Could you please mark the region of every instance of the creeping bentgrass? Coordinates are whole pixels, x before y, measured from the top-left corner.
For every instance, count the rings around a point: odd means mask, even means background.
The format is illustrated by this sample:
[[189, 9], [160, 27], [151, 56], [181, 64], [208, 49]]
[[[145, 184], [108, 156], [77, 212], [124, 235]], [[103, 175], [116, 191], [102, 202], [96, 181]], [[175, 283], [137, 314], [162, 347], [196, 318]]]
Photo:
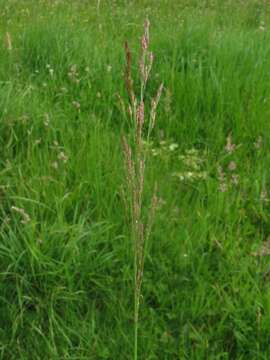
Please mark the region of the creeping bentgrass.
[[157, 197], [155, 192], [150, 205], [147, 224], [144, 224], [142, 210], [143, 206], [145, 176], [146, 156], [148, 151], [145, 151], [143, 139], [144, 139], [145, 121], [148, 128], [147, 135], [148, 140], [154, 127], [156, 115], [157, 107], [162, 91], [163, 85], [160, 85], [157, 94], [151, 103], [150, 119], [146, 123], [145, 114], [145, 92], [153, 61], [153, 55], [149, 50], [149, 28], [150, 22], [146, 20], [144, 26], [144, 33], [141, 40], [141, 51], [139, 63], [140, 75], [140, 95], [137, 99], [134, 90], [133, 81], [131, 73], [131, 53], [127, 42], [125, 45], [126, 57], [126, 70], [125, 72], [126, 86], [129, 98], [129, 111], [130, 115], [132, 132], [131, 137], [131, 146], [125, 136], [123, 140], [123, 149], [125, 158], [126, 180], [127, 189], [125, 201], [129, 204], [131, 216], [131, 236], [133, 244], [134, 260], [134, 360], [138, 359], [138, 334], [139, 314], [141, 291], [143, 276], [145, 253], [145, 243], [149, 238], [157, 204]]

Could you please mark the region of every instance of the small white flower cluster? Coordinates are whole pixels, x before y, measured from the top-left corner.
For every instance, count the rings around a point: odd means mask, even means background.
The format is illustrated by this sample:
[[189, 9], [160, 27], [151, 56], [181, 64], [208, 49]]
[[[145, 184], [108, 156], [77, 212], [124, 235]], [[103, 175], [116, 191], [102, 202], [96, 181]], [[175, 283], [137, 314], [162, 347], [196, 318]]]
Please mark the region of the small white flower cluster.
[[182, 172], [175, 172], [172, 174], [175, 178], [176, 177], [181, 181], [189, 181], [202, 180], [206, 180], [207, 176], [207, 172], [199, 172], [186, 171]]
[[54, 140], [52, 148], [56, 150], [58, 154], [57, 155], [57, 159], [52, 163], [52, 167], [57, 170], [62, 162], [63, 165], [67, 163], [69, 158], [68, 157], [63, 150], [63, 149], [56, 140], [55, 142]]
[[262, 19], [261, 23], [260, 21], [259, 30], [263, 32], [267, 29], [266, 28], [265, 23]]
[[159, 146], [154, 147], [152, 142], [145, 142], [144, 145], [152, 155], [152, 156], [157, 157], [173, 158], [175, 162], [175, 160], [181, 163], [183, 170], [174, 172], [172, 174], [173, 177], [177, 178], [181, 181], [191, 181], [206, 180], [208, 175], [207, 171], [204, 170], [204, 168], [206, 153], [194, 148], [186, 150], [183, 154], [179, 154], [179, 147], [178, 143], [163, 140], [159, 142]]
[[191, 181], [206, 180], [208, 176], [208, 172], [204, 170], [205, 156], [206, 156], [205, 152], [201, 152], [197, 149], [193, 148], [188, 150], [187, 150], [182, 154], [178, 157], [181, 162], [183, 167], [184, 167], [184, 170], [180, 172], [175, 172], [174, 171], [173, 176], [178, 178], [181, 181]]
[[80, 112], [80, 110], [81, 106], [79, 102], [74, 100], [73, 102], [72, 100], [72, 104], [77, 111]]
[[269, 196], [268, 192], [266, 188], [263, 188], [260, 194], [260, 198], [261, 202], [266, 203], [270, 202], [269, 201]]
[[254, 145], [255, 149], [259, 150], [262, 146], [263, 144], [263, 140], [262, 136], [259, 136], [254, 143]]
[[76, 84], [79, 84], [80, 83], [79, 74], [77, 69], [77, 65], [75, 64], [73, 64], [70, 68], [68, 74], [68, 78], [69, 76], [70, 81]]
[[179, 147], [180, 146], [176, 143], [163, 140], [159, 142], [159, 146], [155, 147], [153, 146], [153, 142], [144, 142], [144, 146], [149, 149], [150, 153], [155, 157], [158, 156], [171, 155], [173, 152], [174, 154]]
[[45, 113], [44, 116], [44, 122], [43, 123], [45, 127], [49, 127], [50, 122], [50, 118], [48, 113]]
[[48, 65], [47, 63], [46, 67], [51, 77], [53, 77], [54, 74], [54, 70], [49, 63]]

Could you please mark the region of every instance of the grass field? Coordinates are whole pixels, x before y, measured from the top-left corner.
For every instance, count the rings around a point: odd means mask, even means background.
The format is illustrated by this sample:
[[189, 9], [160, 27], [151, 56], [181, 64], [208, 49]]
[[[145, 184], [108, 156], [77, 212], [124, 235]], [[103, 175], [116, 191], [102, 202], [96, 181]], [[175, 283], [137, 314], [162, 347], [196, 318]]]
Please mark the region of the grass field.
[[133, 58], [132, 73], [138, 97], [140, 89], [137, 63], [144, 20], [150, 19], [150, 48], [154, 54], [154, 62], [146, 90], [145, 105], [147, 116], [158, 85], [164, 84], [153, 132], [143, 148], [147, 155], [142, 216], [144, 222], [156, 183], [158, 202], [151, 235], [145, 243], [144, 254], [145, 263], [140, 298], [138, 329], [138, 359], [148, 360], [199, 359], [270, 359], [270, 77], [270, 3], [260, 0], [113, 0], [0, 0], [0, 329], [0, 359], [39, 360], [134, 359], [134, 250], [131, 227], [122, 193], [127, 186], [125, 178], [125, 162], [122, 146], [123, 135], [131, 142], [133, 131], [128, 114], [128, 97], [124, 80], [125, 59], [124, 42], [128, 40]]

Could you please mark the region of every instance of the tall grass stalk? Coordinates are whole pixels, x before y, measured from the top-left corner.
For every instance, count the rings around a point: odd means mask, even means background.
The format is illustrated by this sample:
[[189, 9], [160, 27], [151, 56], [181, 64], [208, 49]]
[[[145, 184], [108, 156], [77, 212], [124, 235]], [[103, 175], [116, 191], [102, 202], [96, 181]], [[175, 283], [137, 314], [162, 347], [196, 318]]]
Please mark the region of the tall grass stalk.
[[152, 99], [150, 113], [148, 120], [146, 122], [145, 101], [145, 97], [146, 89], [153, 62], [153, 53], [149, 51], [149, 27], [150, 23], [147, 19], [144, 24], [144, 33], [141, 39], [140, 56], [139, 61], [140, 83], [140, 91], [139, 96], [135, 95], [131, 71], [132, 59], [130, 50], [127, 41], [125, 44], [126, 64], [125, 75], [126, 86], [129, 98], [129, 112], [131, 121], [132, 135], [129, 142], [125, 136], [123, 139], [123, 150], [124, 154], [127, 190], [125, 198], [130, 210], [131, 226], [131, 235], [133, 243], [134, 267], [134, 360], [138, 359], [138, 333], [140, 302], [145, 256], [145, 243], [149, 239], [157, 205], [156, 186], [153, 194], [151, 203], [148, 208], [148, 215], [146, 221], [144, 221], [143, 214], [143, 205], [145, 181], [145, 169], [147, 153], [144, 146], [144, 132], [148, 141], [155, 124], [157, 106], [162, 92], [163, 85], [161, 84], [157, 92], [156, 96]]

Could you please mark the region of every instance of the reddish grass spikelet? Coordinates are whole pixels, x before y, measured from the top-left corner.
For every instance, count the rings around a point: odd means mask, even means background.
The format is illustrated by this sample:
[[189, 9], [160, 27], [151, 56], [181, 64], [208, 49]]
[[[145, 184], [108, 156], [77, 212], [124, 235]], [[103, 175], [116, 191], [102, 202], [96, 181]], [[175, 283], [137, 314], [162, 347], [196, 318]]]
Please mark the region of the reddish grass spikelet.
[[148, 217], [148, 222], [146, 230], [146, 238], [147, 240], [150, 236], [154, 222], [155, 217], [160, 201], [158, 197], [157, 196], [157, 184], [155, 184], [155, 186], [151, 202], [149, 218]]
[[141, 45], [143, 50], [146, 51], [148, 50], [150, 38], [149, 33], [150, 22], [147, 18], [144, 23], [144, 33], [141, 40]]
[[145, 20], [144, 27], [144, 33], [141, 39], [141, 53], [139, 62], [139, 66], [141, 78], [141, 100], [143, 97], [143, 91], [146, 85], [152, 66], [154, 57], [152, 52], [148, 51], [150, 38], [149, 37], [149, 28], [150, 24], [149, 20]]
[[150, 124], [149, 131], [150, 133], [153, 129], [155, 125], [155, 123], [157, 107], [159, 103], [160, 99], [163, 89], [163, 84], [161, 84], [154, 99], [152, 99], [151, 105], [150, 120]]
[[131, 149], [127, 141], [126, 137], [123, 137], [122, 143], [123, 145], [123, 150], [125, 161], [126, 176], [126, 180], [128, 187], [129, 193], [133, 194], [133, 190], [135, 174], [134, 165], [132, 158], [132, 154]]
[[136, 136], [139, 147], [142, 139], [142, 133], [144, 121], [144, 102], [142, 99], [137, 109], [136, 116], [136, 122], [137, 134]]
[[133, 88], [133, 81], [131, 73], [131, 67], [132, 57], [131, 52], [129, 48], [128, 42], [126, 40], [125, 45], [125, 51], [126, 61], [125, 78], [126, 86], [130, 102], [134, 107], [135, 103], [135, 96]]

